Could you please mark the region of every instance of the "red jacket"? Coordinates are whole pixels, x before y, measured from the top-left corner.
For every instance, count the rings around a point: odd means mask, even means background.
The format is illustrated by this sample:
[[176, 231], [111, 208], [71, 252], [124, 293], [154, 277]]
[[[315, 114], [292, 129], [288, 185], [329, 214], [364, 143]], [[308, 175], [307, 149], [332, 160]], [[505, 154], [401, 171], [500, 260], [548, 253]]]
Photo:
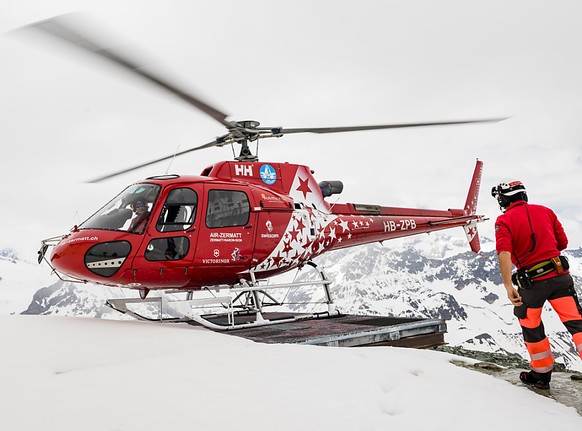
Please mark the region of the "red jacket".
[[133, 218], [131, 222], [128, 230], [129, 232], [141, 234], [144, 230], [150, 214], [149, 212], [146, 212], [140, 215], [137, 215]]
[[[562, 225], [555, 214], [551, 209], [541, 205], [528, 204], [524, 201], [519, 201], [511, 204], [504, 213], [497, 218], [495, 225], [496, 247], [498, 255], [501, 251], [510, 251], [513, 263], [519, 270], [523, 267], [528, 268], [538, 263], [560, 255], [560, 251], [566, 248], [568, 244], [568, 240]], [[532, 244], [532, 233], [535, 233], [535, 248], [531, 252]], [[553, 273], [549, 277], [557, 275]]]

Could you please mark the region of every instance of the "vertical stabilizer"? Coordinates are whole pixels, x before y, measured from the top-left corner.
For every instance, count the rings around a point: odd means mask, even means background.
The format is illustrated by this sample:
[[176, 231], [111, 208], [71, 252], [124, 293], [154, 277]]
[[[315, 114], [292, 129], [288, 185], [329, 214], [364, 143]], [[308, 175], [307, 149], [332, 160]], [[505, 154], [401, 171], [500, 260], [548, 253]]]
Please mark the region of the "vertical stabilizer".
[[[483, 162], [477, 159], [475, 168], [464, 208], [465, 215], [472, 215], [476, 214], [479, 193], [480, 189], [482, 172], [483, 166]], [[476, 253], [480, 252], [480, 243], [476, 220], [472, 220], [465, 226], [463, 226], [472, 251]]]

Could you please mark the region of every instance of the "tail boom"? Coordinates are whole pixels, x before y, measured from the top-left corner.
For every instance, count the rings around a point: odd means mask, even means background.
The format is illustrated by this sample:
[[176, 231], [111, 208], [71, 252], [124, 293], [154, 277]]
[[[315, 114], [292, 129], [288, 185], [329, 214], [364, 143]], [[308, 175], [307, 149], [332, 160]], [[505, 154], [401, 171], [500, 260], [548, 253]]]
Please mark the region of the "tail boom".
[[477, 160], [464, 209], [435, 210], [389, 207], [374, 205], [346, 204], [336, 204], [332, 209], [332, 214], [338, 217], [338, 221], [333, 228], [335, 237], [335, 231], [348, 234], [330, 247], [335, 249], [348, 247], [353, 245], [380, 241], [457, 227], [463, 227], [467, 236], [472, 251], [476, 253], [480, 252], [480, 244], [477, 229], [477, 223], [485, 220], [484, 216], [476, 214], [477, 203], [481, 180], [483, 162]]

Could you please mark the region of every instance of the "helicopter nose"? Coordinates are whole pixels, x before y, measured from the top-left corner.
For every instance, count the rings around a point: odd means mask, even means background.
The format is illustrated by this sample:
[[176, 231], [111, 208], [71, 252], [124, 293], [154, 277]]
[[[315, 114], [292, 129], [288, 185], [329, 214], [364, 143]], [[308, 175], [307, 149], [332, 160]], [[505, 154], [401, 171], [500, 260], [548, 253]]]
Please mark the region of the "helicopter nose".
[[95, 244], [88, 248], [80, 244], [59, 244], [54, 250], [50, 258], [51, 262], [57, 270], [66, 274], [83, 279], [90, 279], [92, 274], [102, 277], [111, 277], [119, 270], [129, 255], [132, 247], [128, 241], [112, 241]]

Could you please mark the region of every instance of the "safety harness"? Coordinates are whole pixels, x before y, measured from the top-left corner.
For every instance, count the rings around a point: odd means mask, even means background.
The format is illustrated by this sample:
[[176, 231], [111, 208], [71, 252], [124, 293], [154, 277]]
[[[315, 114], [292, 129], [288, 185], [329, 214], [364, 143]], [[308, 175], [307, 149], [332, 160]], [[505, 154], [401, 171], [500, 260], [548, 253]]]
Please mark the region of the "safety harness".
[[537, 278], [548, 274], [555, 271], [560, 275], [565, 269], [566, 271], [569, 267], [568, 259], [564, 256], [559, 256], [554, 258], [537, 263], [531, 267], [527, 268], [527, 272], [529, 276], [532, 280]]
[[569, 269], [569, 262], [565, 256], [558, 256], [538, 263], [528, 268], [523, 268], [516, 271], [512, 274], [512, 283], [519, 287], [526, 289], [533, 286], [533, 281], [538, 278], [556, 271], [558, 275]]
[[[547, 260], [538, 263], [526, 269], [529, 276], [532, 280], [543, 276], [553, 272], [563, 272], [563, 267], [559, 257], [553, 259]], [[555, 264], [556, 259], [559, 263], [559, 271]]]

